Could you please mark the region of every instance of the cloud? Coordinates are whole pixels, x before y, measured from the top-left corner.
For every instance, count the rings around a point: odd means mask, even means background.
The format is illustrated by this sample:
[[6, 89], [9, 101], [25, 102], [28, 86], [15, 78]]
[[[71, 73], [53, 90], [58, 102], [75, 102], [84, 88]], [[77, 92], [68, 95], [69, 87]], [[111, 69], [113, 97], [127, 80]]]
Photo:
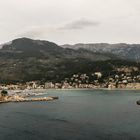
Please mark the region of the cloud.
[[17, 37], [25, 37], [34, 38], [43, 37], [49, 34], [59, 34], [63, 32], [65, 30], [79, 30], [84, 29], [88, 27], [98, 26], [100, 23], [98, 22], [85, 19], [81, 19], [79, 20], [78, 20], [65, 24], [56, 25], [52, 26], [35, 26], [29, 27], [25, 29], [24, 29], [18, 33], [17, 34], [16, 38]]
[[76, 30], [83, 29], [89, 27], [98, 26], [100, 23], [96, 21], [93, 21], [85, 19], [79, 19], [81, 20], [77, 20], [66, 24], [62, 27], [59, 29], [66, 30]]
[[47, 32], [47, 28], [43, 26], [42, 28], [42, 26], [38, 27], [39, 26], [33, 26], [35, 27], [30, 27], [26, 29], [23, 29], [25, 30], [18, 32], [20, 33], [17, 33], [16, 37], [26, 37], [33, 38], [40, 37], [45, 36], [43, 35]]
[[58, 26], [31, 26], [33, 27], [28, 26], [30, 27], [21, 30], [17, 33], [15, 35], [16, 39], [18, 37], [26, 37], [34, 39], [45, 39], [49, 40], [47, 39], [52, 38], [53, 40], [53, 36], [55, 38], [58, 34], [60, 37], [61, 32], [62, 33], [58, 28]]

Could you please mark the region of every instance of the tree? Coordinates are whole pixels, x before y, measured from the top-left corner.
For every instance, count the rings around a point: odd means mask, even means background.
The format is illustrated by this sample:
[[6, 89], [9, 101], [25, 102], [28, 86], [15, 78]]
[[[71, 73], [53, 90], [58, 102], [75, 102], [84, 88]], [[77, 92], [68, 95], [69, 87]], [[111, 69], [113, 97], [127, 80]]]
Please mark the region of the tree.
[[2, 90], [1, 93], [2, 96], [4, 97], [8, 95], [8, 92], [6, 90]]

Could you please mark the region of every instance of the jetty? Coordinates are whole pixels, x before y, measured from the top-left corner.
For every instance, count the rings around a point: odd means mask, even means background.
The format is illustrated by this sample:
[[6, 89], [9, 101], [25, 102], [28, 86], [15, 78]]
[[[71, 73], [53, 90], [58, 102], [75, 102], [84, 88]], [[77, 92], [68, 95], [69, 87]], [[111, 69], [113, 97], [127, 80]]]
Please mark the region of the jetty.
[[12, 99], [0, 101], [0, 103], [4, 103], [15, 102], [34, 102], [47, 101], [51, 101], [59, 99], [58, 97], [44, 97], [40, 98], [24, 98]]
[[31, 102], [44, 101], [50, 101], [58, 99], [58, 97], [44, 97], [40, 98], [29, 98], [31, 99], [26, 98], [17, 100], [12, 101], [14, 102]]
[[59, 98], [56, 96], [45, 97], [41, 97], [35, 98], [37, 97], [32, 97], [32, 93], [30, 96], [26, 96], [23, 94], [24, 95], [18, 94], [17, 93], [13, 95], [8, 95], [8, 92], [4, 90], [2, 90], [0, 94], [0, 105], [2, 103], [17, 102], [32, 102], [47, 101], [51, 101], [56, 100]]

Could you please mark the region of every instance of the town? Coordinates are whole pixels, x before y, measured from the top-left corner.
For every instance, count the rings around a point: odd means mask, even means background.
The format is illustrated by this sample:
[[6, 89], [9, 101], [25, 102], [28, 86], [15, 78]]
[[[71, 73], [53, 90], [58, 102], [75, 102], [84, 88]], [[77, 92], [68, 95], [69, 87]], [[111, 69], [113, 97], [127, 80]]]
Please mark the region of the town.
[[0, 90], [24, 90], [39, 89], [37, 90], [46, 89], [66, 89], [85, 88], [98, 89], [102, 88], [111, 89], [140, 89], [140, 78], [139, 69], [136, 67], [124, 67], [120, 68], [117, 68], [116, 71], [112, 72], [108, 73], [110, 74], [105, 74], [101, 72], [96, 72], [89, 74], [84, 73], [82, 74], [74, 74], [69, 78], [65, 78], [63, 81], [59, 82], [55, 82], [55, 83], [50, 81], [42, 83], [39, 81], [32, 81], [24, 83], [10, 84], [0, 84]]

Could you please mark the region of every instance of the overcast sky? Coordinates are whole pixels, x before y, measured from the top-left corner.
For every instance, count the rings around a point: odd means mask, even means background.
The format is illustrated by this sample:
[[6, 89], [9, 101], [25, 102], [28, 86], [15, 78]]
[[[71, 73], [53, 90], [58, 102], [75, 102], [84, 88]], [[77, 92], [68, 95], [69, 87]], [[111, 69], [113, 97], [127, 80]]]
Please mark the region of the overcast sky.
[[79, 43], [92, 43], [97, 42], [118, 43], [122, 42], [129, 43], [140, 43], [140, 0], [0, 0], [0, 44], [11, 40], [15, 38], [23, 37], [27, 37], [37, 39], [43, 39], [55, 42], [55, 43], [62, 44], [68, 43], [72, 44]]

